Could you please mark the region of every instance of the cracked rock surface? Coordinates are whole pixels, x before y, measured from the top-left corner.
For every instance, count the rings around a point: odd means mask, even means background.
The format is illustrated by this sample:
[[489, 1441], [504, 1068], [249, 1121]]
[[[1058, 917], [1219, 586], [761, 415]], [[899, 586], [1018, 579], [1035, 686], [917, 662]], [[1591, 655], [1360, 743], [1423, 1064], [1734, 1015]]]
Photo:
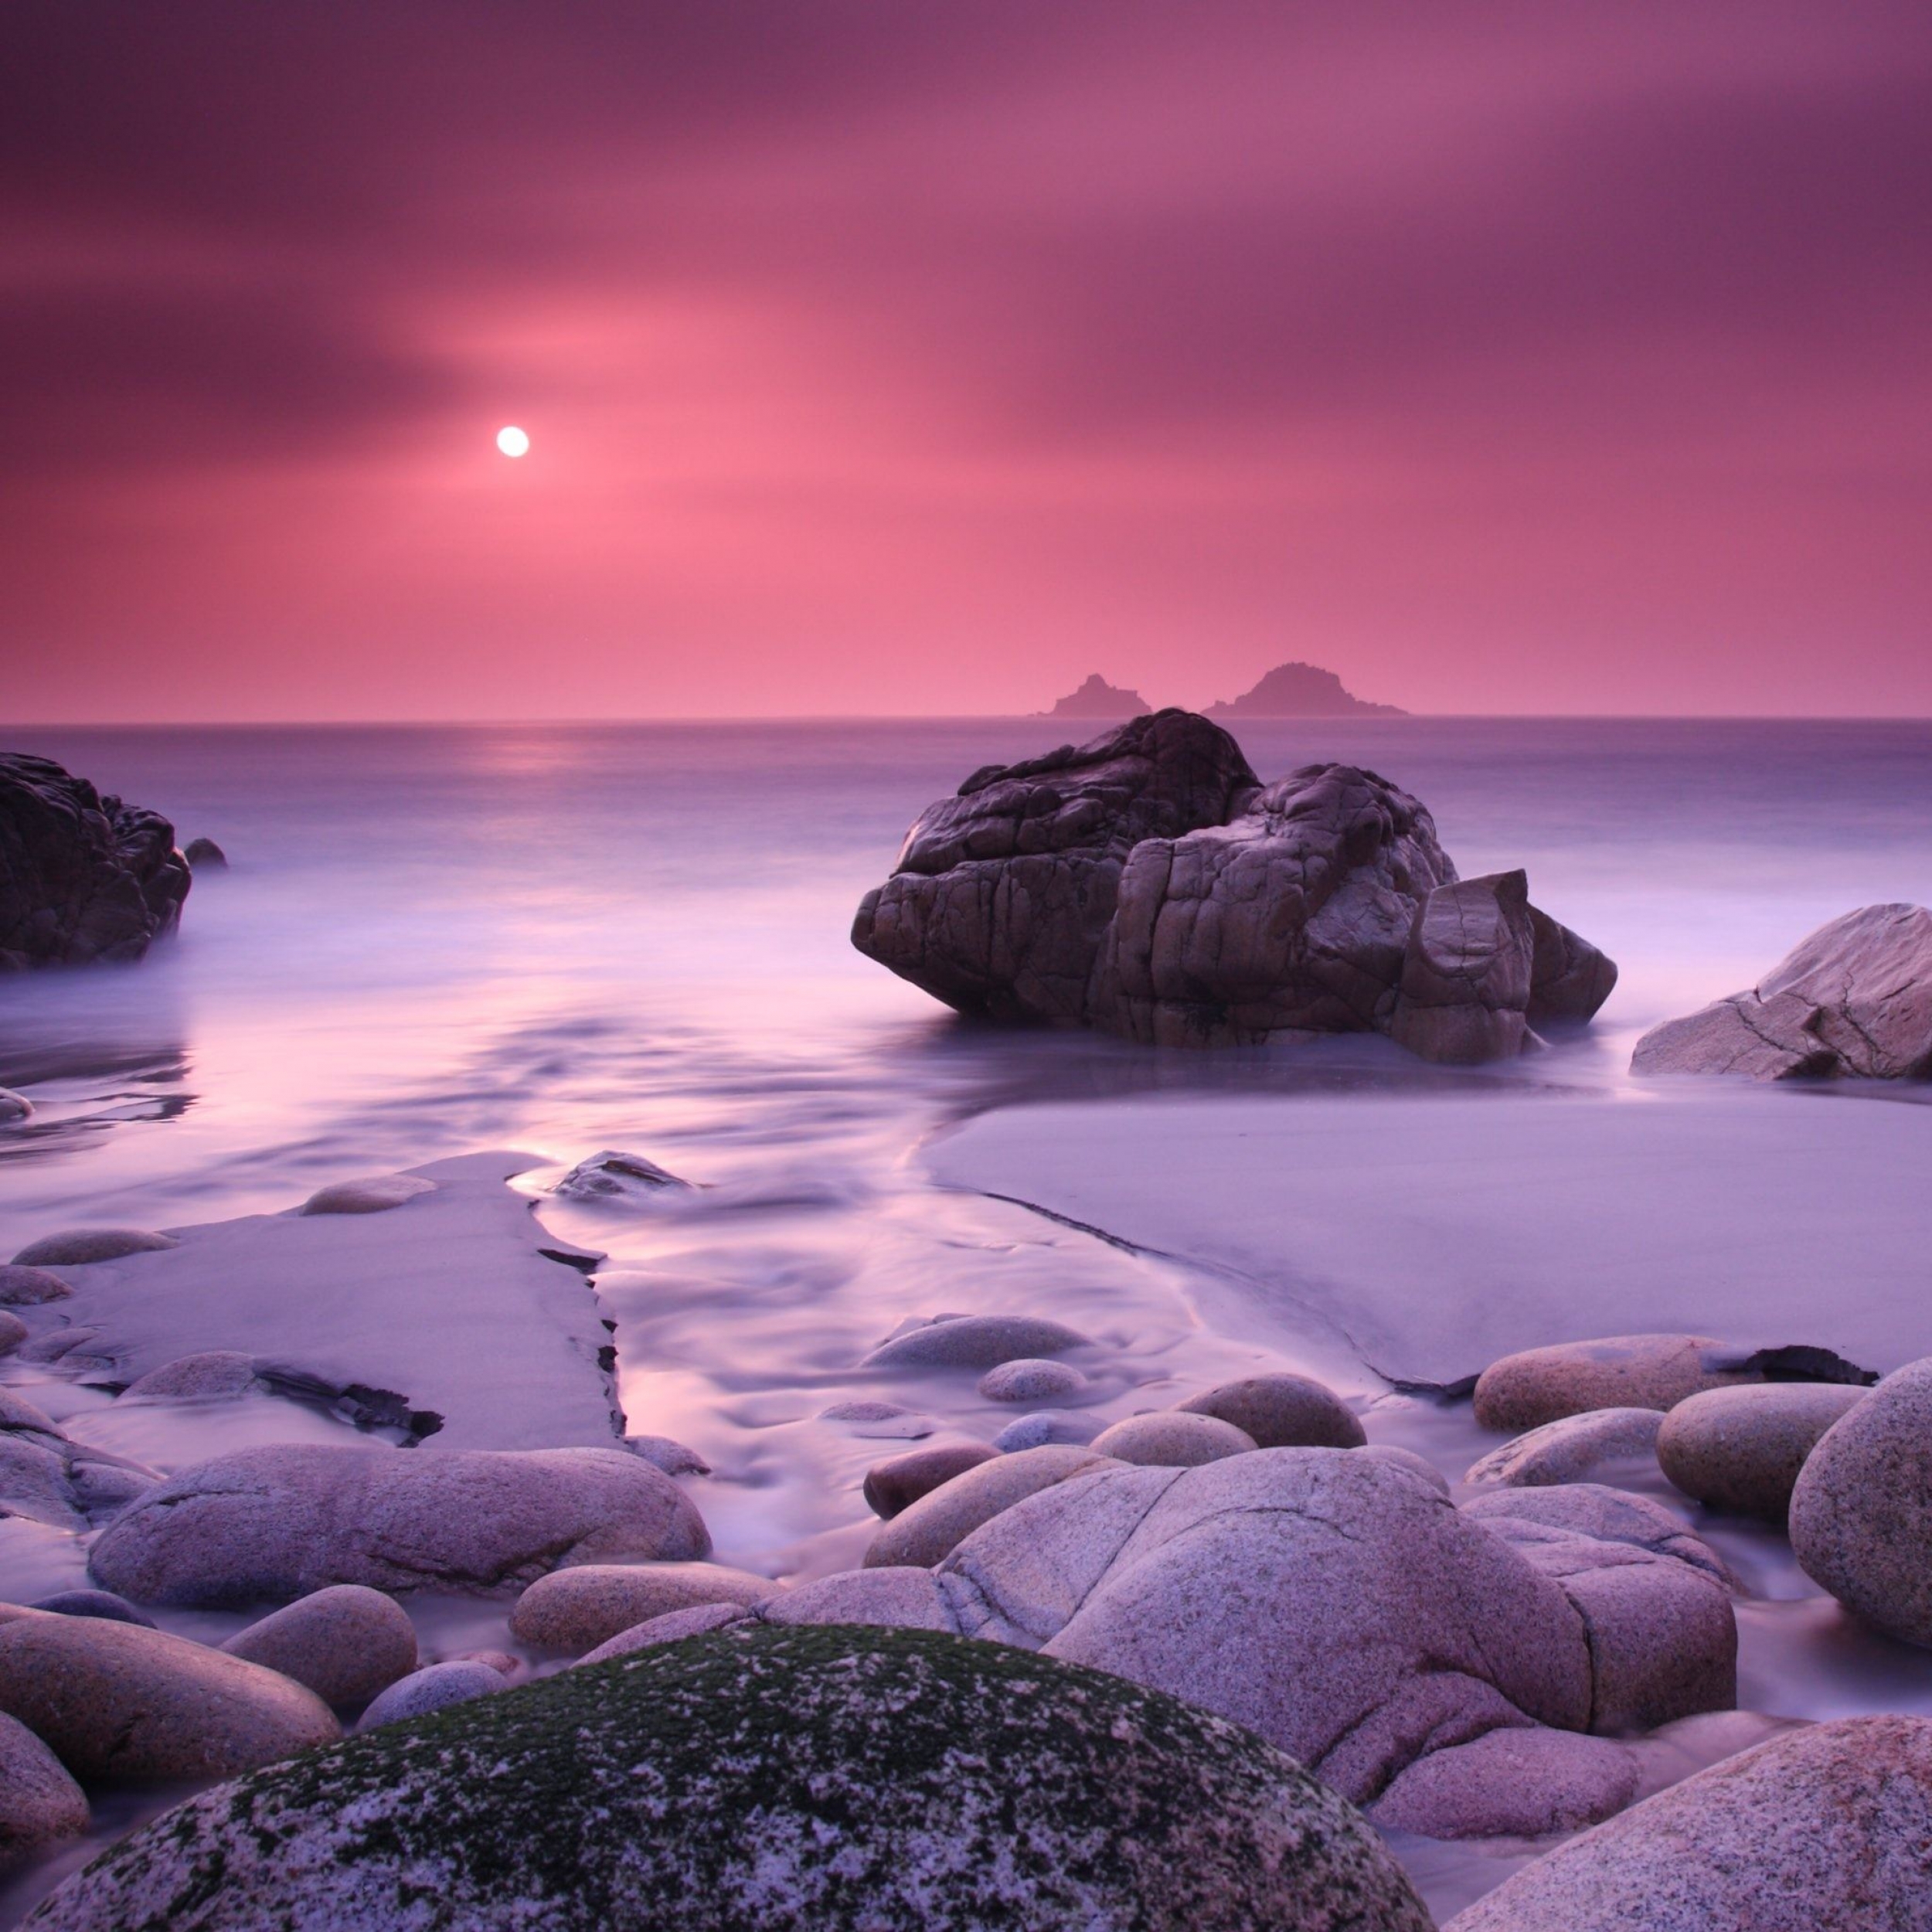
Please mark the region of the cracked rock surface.
[[175, 846], [174, 827], [159, 814], [105, 795], [53, 760], [24, 754], [0, 755], [0, 974], [57, 964], [138, 959], [155, 939], [175, 929], [191, 882], [189, 866]]
[[546, 1927], [556, 1932], [1032, 1932], [1043, 1927], [1189, 1927], [1194, 1932], [1427, 1932], [1430, 1920], [1389, 1852], [1350, 1808], [1260, 1739], [1154, 1691], [1023, 1653], [914, 1631], [778, 1630], [750, 1626], [702, 1635], [468, 1702], [207, 1792], [134, 1835], [63, 1886], [29, 1923], [64, 1932], [389, 1928]]
[[910, 832], [893, 877], [862, 902], [852, 935], [858, 949], [963, 1012], [1091, 1026], [1145, 1043], [1198, 1045], [1257, 1043], [1327, 1032], [1383, 1031], [1428, 1057], [1464, 1062], [1518, 1053], [1529, 1039], [1529, 1018], [1587, 1019], [1614, 985], [1615, 968], [1599, 951], [1529, 905], [1521, 872], [1461, 883], [1423, 804], [1374, 772], [1341, 764], [1311, 765], [1264, 787], [1228, 734], [1204, 717], [1173, 709], [1137, 719], [1080, 747], [972, 775], [956, 796], [930, 806]]
[[1862, 907], [1818, 928], [1754, 988], [1652, 1029], [1638, 1042], [1631, 1070], [1639, 1074], [1735, 1073], [1762, 1080], [1803, 1078], [1924, 1079], [1932, 1077], [1932, 911], [1914, 904], [1889, 903]]

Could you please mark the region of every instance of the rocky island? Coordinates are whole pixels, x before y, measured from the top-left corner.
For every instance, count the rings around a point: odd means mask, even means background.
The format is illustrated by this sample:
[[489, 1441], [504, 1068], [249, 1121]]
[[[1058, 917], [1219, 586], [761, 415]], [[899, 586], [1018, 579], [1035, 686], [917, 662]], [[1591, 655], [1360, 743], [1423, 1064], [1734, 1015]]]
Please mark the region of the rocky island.
[[1248, 691], [1235, 699], [1207, 706], [1204, 716], [1215, 719], [1355, 716], [1404, 716], [1409, 714], [1396, 706], [1360, 699], [1348, 690], [1335, 672], [1298, 660], [1274, 668]]
[[1039, 716], [1094, 719], [1128, 719], [1143, 714], [1152, 709], [1137, 691], [1112, 685], [1097, 673], [1094, 673], [1073, 692], [1061, 699], [1047, 712]]

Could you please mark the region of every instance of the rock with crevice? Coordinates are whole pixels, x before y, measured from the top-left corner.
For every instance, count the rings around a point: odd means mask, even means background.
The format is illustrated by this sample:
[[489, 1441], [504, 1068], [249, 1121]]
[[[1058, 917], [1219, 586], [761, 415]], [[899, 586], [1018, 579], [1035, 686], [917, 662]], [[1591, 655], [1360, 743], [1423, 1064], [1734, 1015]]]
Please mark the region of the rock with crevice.
[[1638, 1042], [1631, 1070], [1645, 1075], [1735, 1073], [1762, 1080], [1855, 1078], [1879, 1080], [1932, 1078], [1932, 910], [1907, 903], [1863, 906], [1818, 927], [1755, 987], [1652, 1029]]
[[486, 1594], [522, 1589], [550, 1570], [580, 1563], [704, 1557], [710, 1540], [698, 1511], [673, 1481], [642, 1459], [617, 1447], [507, 1452], [417, 1451], [284, 1444], [236, 1451], [175, 1472], [115, 1519], [92, 1546], [89, 1566], [99, 1583], [140, 1603], [213, 1607], [297, 1597], [333, 1583], [354, 1583], [387, 1592], [430, 1588]]
[[1532, 1002], [1561, 1017], [1587, 1018], [1614, 981], [1614, 969], [1594, 947], [1529, 907], [1520, 874], [1459, 884], [1426, 808], [1376, 773], [1344, 764], [1309, 765], [1264, 787], [1230, 736], [1206, 718], [1168, 709], [1041, 759], [975, 774], [957, 797], [932, 805], [910, 832], [893, 877], [862, 902], [852, 933], [857, 948], [962, 1012], [1090, 1026], [1155, 1044], [1212, 1045], [1293, 1041], [1322, 1032], [1392, 1032], [1430, 1056], [1461, 1060], [1520, 1050]]
[[0, 974], [56, 965], [138, 960], [156, 939], [175, 930], [192, 881], [189, 865], [175, 846], [174, 828], [161, 814], [104, 794], [52, 760], [18, 753], [0, 755]]
[[517, 1924], [679, 1932], [985, 1932], [990, 1927], [1182, 1927], [1195, 1932], [1428, 1932], [1429, 1918], [1389, 1852], [1352, 1810], [1280, 1753], [1236, 1726], [1119, 1679], [932, 1633], [744, 1625], [566, 1672], [506, 1696], [481, 1698], [192, 1800], [68, 1882], [43, 1906], [36, 1927], [85, 1932], [192, 1923], [199, 1932], [372, 1932], [406, 1923], [422, 1932]]

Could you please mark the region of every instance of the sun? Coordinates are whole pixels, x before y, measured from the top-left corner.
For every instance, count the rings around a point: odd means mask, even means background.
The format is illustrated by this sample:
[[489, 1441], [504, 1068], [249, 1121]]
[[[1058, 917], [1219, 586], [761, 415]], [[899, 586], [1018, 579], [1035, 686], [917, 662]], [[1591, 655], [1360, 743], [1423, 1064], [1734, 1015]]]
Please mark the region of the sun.
[[496, 446], [505, 456], [519, 459], [529, 451], [531, 439], [523, 429], [513, 426], [507, 426], [499, 430], [495, 438]]

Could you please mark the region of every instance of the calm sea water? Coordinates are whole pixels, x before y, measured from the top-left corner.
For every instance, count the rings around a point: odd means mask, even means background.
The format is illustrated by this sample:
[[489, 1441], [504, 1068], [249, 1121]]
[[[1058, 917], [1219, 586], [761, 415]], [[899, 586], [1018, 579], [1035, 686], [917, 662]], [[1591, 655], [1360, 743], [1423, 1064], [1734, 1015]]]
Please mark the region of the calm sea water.
[[[972, 1111], [1032, 1100], [1138, 1092], [1464, 1086], [1509, 1100], [1541, 1083], [1621, 1090], [1631, 1041], [1652, 1022], [1750, 982], [1821, 920], [1873, 900], [1932, 900], [1932, 724], [1454, 719], [1276, 723], [1240, 734], [1264, 778], [1320, 757], [1366, 763], [1421, 797], [1464, 874], [1524, 864], [1536, 900], [1618, 958], [1623, 981], [1591, 1032], [1519, 1066], [1427, 1070], [1379, 1040], [1203, 1055], [1162, 1054], [1080, 1036], [1012, 1033], [961, 1022], [851, 951], [849, 918], [921, 808], [978, 765], [1045, 750], [1066, 733], [1041, 719], [459, 728], [0, 730], [0, 745], [44, 753], [226, 848], [233, 869], [197, 882], [179, 935], [140, 966], [0, 981], [0, 1082], [29, 1094], [35, 1120], [0, 1138], [0, 1253], [52, 1227], [86, 1221], [168, 1226], [290, 1206], [323, 1181], [502, 1145], [563, 1163], [607, 1145], [634, 1149], [723, 1190], [730, 1209], [682, 1226], [546, 1208], [552, 1226], [614, 1256], [607, 1281], [631, 1426], [690, 1440], [719, 1471], [701, 1499], [723, 1560], [801, 1576], [855, 1563], [866, 1536], [857, 1480], [889, 1444], [851, 1440], [811, 1418], [842, 1393], [856, 1356], [909, 1314], [1033, 1305], [1107, 1336], [1128, 1366], [1120, 1413], [1253, 1362], [1254, 1338], [1205, 1321], [1184, 1267], [1122, 1253], [1005, 1206], [936, 1189], [917, 1159], [924, 1138]], [[1917, 1658], [1826, 1628], [1785, 1559], [1740, 1543], [1732, 1552], [1791, 1613], [1751, 1639], [1759, 1699], [1812, 1713], [1932, 1701]], [[151, 1410], [145, 1437], [122, 1426], [113, 1444], [168, 1467], [209, 1451], [209, 1441]], [[937, 1382], [905, 1397], [977, 1436], [1005, 1418]], [[1472, 1451], [1465, 1424], [1389, 1415], [1387, 1430], [1454, 1461]], [[1444, 1910], [1498, 1875], [1432, 1852], [1427, 1883]], [[1300, 1359], [1367, 1401], [1373, 1378], [1311, 1350]], [[0, 1597], [65, 1580], [55, 1552], [46, 1576], [0, 1575]]]

